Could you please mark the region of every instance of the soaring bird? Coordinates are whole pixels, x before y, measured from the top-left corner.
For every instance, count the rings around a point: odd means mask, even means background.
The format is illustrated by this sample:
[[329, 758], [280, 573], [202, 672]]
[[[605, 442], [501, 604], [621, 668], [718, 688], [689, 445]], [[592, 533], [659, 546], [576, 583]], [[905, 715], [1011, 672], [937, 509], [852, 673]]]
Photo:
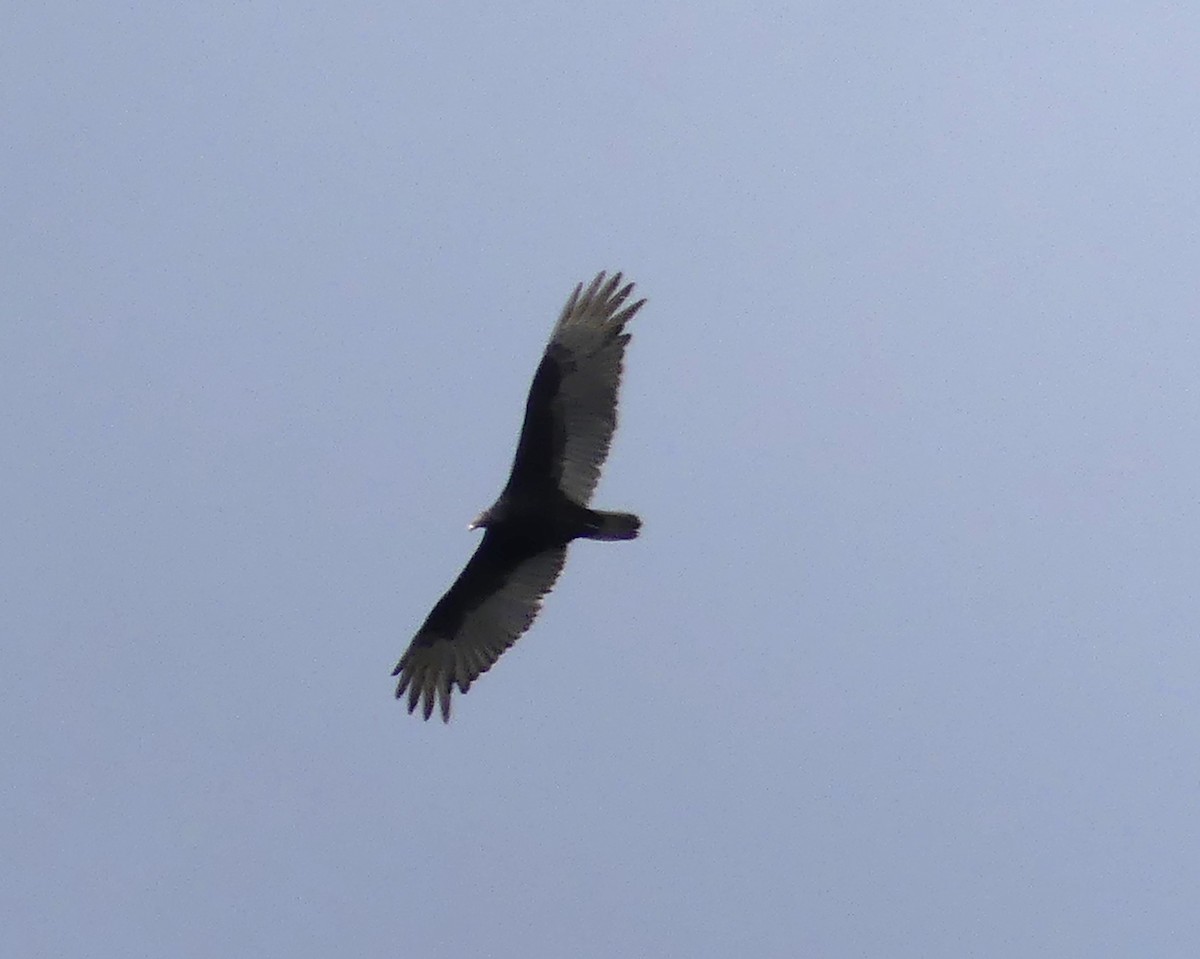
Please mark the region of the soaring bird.
[[625, 350], [631, 336], [624, 329], [646, 300], [626, 304], [635, 284], [622, 285], [620, 272], [609, 278], [601, 271], [586, 288], [578, 284], [561, 312], [534, 376], [526, 404], [525, 416], [508, 481], [495, 503], [479, 515], [469, 527], [486, 531], [478, 548], [454, 583], [436, 604], [392, 672], [397, 677], [396, 698], [406, 695], [409, 714], [419, 707], [428, 721], [437, 701], [444, 722], [449, 722], [453, 687], [463, 693], [529, 628], [564, 566], [567, 547], [574, 539], [625, 540], [636, 538], [642, 522], [633, 513], [600, 511], [588, 508], [617, 423], [618, 392]]

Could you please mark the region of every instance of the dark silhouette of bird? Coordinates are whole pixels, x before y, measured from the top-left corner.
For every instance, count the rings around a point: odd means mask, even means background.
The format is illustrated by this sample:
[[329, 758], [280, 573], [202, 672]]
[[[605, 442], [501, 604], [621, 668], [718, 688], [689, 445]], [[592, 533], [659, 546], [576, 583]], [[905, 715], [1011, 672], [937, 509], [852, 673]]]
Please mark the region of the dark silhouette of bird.
[[646, 300], [626, 305], [635, 284], [622, 285], [620, 272], [609, 278], [602, 272], [585, 288], [579, 283], [562, 310], [533, 379], [510, 476], [497, 501], [477, 517], [470, 527], [485, 529], [481, 543], [455, 582], [436, 604], [394, 670], [397, 699], [406, 695], [410, 714], [419, 707], [428, 721], [437, 702], [444, 721], [449, 722], [453, 687], [463, 693], [530, 627], [563, 567], [568, 546], [574, 539], [625, 540], [637, 537], [642, 521], [633, 513], [600, 511], [588, 508], [617, 423], [618, 392], [625, 350], [631, 336], [624, 329]]

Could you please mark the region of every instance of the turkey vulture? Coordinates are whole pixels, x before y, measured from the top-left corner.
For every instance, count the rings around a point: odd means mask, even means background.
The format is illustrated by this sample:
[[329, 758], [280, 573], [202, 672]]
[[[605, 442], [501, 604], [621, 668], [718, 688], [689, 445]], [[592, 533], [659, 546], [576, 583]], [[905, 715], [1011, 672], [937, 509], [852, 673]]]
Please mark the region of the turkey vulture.
[[485, 529], [481, 543], [457, 579], [432, 610], [392, 673], [399, 677], [395, 697], [406, 697], [409, 714], [420, 704], [425, 720], [430, 719], [436, 698], [444, 722], [450, 721], [452, 687], [464, 693], [530, 626], [564, 566], [567, 546], [573, 539], [624, 540], [637, 537], [642, 521], [632, 513], [595, 511], [588, 507], [617, 422], [617, 399], [624, 352], [631, 335], [623, 329], [646, 301], [625, 305], [635, 284], [622, 285], [620, 272], [608, 279], [601, 271], [586, 289], [579, 283], [561, 313], [534, 376], [510, 476], [498, 499], [469, 526]]

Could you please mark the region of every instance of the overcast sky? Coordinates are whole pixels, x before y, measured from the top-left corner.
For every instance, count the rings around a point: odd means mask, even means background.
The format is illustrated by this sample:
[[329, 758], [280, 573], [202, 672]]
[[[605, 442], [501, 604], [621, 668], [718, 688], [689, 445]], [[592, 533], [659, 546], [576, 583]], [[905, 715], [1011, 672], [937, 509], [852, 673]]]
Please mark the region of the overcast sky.
[[[1200, 956], [1200, 498], [1200, 121], [1200, 9], [1185, 3], [846, 3], [372, 4], [6, 4], [0, 35], [0, 630], [0, 952], [7, 956], [844, 957], [1188, 957]], [[646, 524], [636, 543], [578, 543], [536, 626], [458, 704], [452, 724], [418, 721], [393, 699], [393, 664], [478, 541], [465, 527], [505, 481], [531, 375], [557, 312], [575, 282], [621, 268], [650, 301], [633, 323], [621, 423], [596, 505], [638, 511]]]

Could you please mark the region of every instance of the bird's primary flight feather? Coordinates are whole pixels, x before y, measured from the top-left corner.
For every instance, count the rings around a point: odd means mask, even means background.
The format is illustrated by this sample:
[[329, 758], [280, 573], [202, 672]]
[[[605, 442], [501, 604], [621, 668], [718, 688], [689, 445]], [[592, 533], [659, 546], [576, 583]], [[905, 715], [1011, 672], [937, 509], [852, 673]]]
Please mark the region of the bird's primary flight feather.
[[622, 285], [620, 272], [608, 279], [602, 271], [587, 288], [578, 285], [562, 310], [532, 381], [524, 420], [508, 482], [496, 502], [471, 525], [485, 527], [483, 540], [459, 577], [435, 606], [395, 668], [397, 699], [407, 695], [407, 708], [430, 719], [436, 702], [445, 721], [449, 721], [453, 687], [463, 693], [529, 628], [563, 568], [568, 543], [577, 538], [616, 540], [636, 538], [641, 524], [637, 515], [591, 510], [589, 505], [617, 423], [617, 401], [624, 354], [631, 335], [623, 329], [646, 301], [640, 300], [626, 306], [634, 284]]

